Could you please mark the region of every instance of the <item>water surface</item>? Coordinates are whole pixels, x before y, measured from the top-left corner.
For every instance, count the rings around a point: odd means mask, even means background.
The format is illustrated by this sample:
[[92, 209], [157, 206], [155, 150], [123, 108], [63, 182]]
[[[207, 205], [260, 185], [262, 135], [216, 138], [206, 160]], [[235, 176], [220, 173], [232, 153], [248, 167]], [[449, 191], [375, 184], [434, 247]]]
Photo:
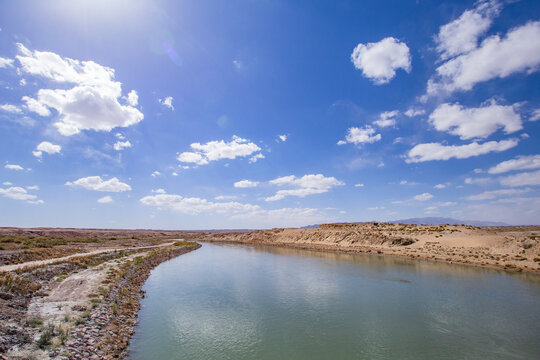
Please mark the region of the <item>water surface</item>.
[[202, 248], [164, 263], [154, 269], [144, 286], [148, 296], [142, 300], [138, 326], [130, 346], [130, 360], [205, 359], [510, 359], [540, 359], [540, 275], [512, 274], [494, 270], [424, 261], [410, 261], [393, 257], [325, 252], [257, 246], [205, 244]]

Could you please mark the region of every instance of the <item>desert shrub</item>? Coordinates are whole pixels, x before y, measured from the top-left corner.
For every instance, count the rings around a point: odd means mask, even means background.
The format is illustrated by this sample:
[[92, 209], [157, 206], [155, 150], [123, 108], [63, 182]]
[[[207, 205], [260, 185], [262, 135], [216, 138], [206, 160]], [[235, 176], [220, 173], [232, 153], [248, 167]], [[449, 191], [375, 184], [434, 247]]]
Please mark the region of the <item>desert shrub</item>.
[[54, 332], [54, 325], [50, 324], [49, 324], [45, 329], [41, 335], [37, 342], [37, 345], [42, 349], [46, 347], [51, 344], [51, 342]]

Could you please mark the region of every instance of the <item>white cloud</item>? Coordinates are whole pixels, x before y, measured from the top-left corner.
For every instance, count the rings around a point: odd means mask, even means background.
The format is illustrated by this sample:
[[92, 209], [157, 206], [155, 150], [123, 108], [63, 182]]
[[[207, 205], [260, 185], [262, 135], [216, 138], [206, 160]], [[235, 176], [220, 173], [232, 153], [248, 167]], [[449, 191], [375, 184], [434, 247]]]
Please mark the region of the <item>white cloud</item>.
[[375, 84], [379, 85], [387, 83], [395, 76], [397, 69], [402, 69], [409, 73], [411, 69], [411, 58], [408, 46], [404, 43], [392, 37], [387, 37], [376, 43], [358, 44], [351, 55], [351, 60], [356, 68], [362, 70], [363, 76], [372, 80]]
[[45, 153], [52, 154], [58, 153], [61, 151], [61, 147], [62, 146], [53, 144], [47, 141], [44, 141], [39, 144], [38, 144], [36, 148], [32, 153], [35, 157], [41, 158], [44, 151]]
[[51, 113], [49, 109], [41, 103], [38, 101], [34, 99], [27, 96], [22, 96], [22, 100], [26, 102], [26, 103], [25, 107], [30, 111], [36, 113], [41, 116], [45, 117], [51, 115]]
[[441, 26], [439, 33], [435, 38], [437, 45], [437, 50], [440, 54], [442, 59], [444, 60], [454, 56], [469, 52], [477, 47], [478, 38], [486, 32], [490, 27], [494, 17], [498, 16], [501, 6], [500, 1], [479, 1], [474, 9], [465, 11], [459, 18], [445, 25]]
[[14, 67], [13, 66], [14, 60], [12, 59], [0, 57], [0, 68]]
[[7, 169], [19, 171], [21, 171], [25, 169], [19, 165], [15, 164], [6, 164], [4, 167]]
[[285, 135], [278, 135], [278, 143], [279, 141], [284, 142], [286, 141], [288, 136], [284, 134]]
[[518, 139], [508, 139], [508, 140], [484, 142], [480, 144], [475, 142], [465, 145], [444, 145], [440, 143], [431, 143], [419, 144], [412, 148], [409, 152], [406, 159], [406, 163], [413, 163], [437, 160], [448, 160], [452, 158], [461, 159], [478, 156], [492, 152], [501, 152], [517, 146], [519, 141]]
[[282, 177], [269, 181], [270, 184], [280, 186], [287, 186], [292, 187], [292, 189], [280, 190], [273, 196], [265, 198], [266, 201], [274, 201], [282, 199], [288, 196], [304, 197], [308, 195], [326, 193], [334, 187], [337, 186], [346, 185], [344, 183], [333, 177], [326, 177], [321, 174], [309, 174], [299, 178], [293, 175]]
[[419, 201], [425, 201], [429, 200], [433, 198], [433, 195], [429, 193], [426, 192], [415, 196], [414, 197], [413, 199]]
[[499, 178], [500, 185], [507, 186], [515, 187], [522, 186], [540, 186], [540, 170], [532, 172], [526, 172], [504, 177]]
[[510, 160], [504, 161], [489, 169], [487, 173], [494, 174], [498, 174], [506, 172], [514, 171], [519, 170], [529, 170], [536, 169], [540, 168], [540, 155], [533, 155], [525, 156], [521, 155], [514, 159]]
[[81, 178], [73, 182], [66, 182], [65, 185], [75, 187], [81, 187], [89, 190], [107, 192], [117, 192], [130, 191], [131, 187], [127, 184], [121, 182], [115, 177], [105, 181], [99, 176], [91, 176], [89, 177]]
[[491, 191], [487, 191], [479, 194], [466, 197], [467, 200], [477, 201], [488, 200], [500, 197], [507, 196], [513, 196], [518, 195], [529, 192], [533, 189], [527, 188], [524, 189], [503, 189]]
[[117, 141], [113, 146], [115, 150], [120, 151], [124, 149], [132, 147], [132, 144], [129, 142], [131, 141]]
[[373, 211], [378, 210], [384, 210], [385, 208], [384, 206], [378, 207], [380, 206], [376, 206], [374, 207], [370, 207], [366, 209]]
[[4, 186], [10, 186], [14, 184], [8, 181], [6, 181], [2, 183]]
[[111, 196], [108, 195], [98, 199], [97, 202], [100, 203], [104, 204], [107, 203], [112, 203], [114, 201]]
[[347, 143], [361, 144], [364, 143], [373, 143], [382, 139], [380, 134], [375, 134], [375, 129], [368, 125], [363, 128], [353, 127], [349, 128], [346, 136], [344, 141], [343, 139], [336, 144], [343, 145]]
[[36, 200], [38, 196], [28, 193], [25, 188], [19, 187], [10, 187], [6, 189], [0, 187], [0, 195], [4, 196], [4, 197], [16, 200], [25, 201], [29, 203], [36, 204], [41, 204], [44, 202], [41, 200]]
[[138, 95], [136, 91], [134, 90], [133, 90], [128, 93], [127, 100], [128, 104], [133, 107], [138, 105]]
[[364, 184], [362, 183], [357, 183], [359, 184], [355, 184], [354, 187], [364, 187]]
[[416, 182], [409, 181], [405, 180], [402, 180], [398, 183], [401, 185], [408, 185], [412, 186], [417, 185], [419, 184]]
[[464, 183], [467, 184], [472, 185], [470, 184], [479, 185], [484, 185], [493, 182], [493, 179], [484, 177], [485, 178], [466, 178], [464, 179]]
[[263, 158], [262, 154], [254, 154], [262, 150], [255, 143], [237, 136], [233, 136], [232, 141], [226, 142], [223, 140], [215, 141], [211, 141], [204, 144], [196, 143], [192, 143], [190, 146], [193, 151], [188, 152], [184, 152], [178, 155], [177, 160], [184, 163], [193, 163], [197, 165], [204, 165], [210, 163], [208, 162], [224, 159], [234, 159], [238, 157], [244, 157], [254, 155], [250, 158], [250, 162], [255, 162], [258, 158]]
[[151, 192], [154, 193], [160, 194], [164, 194], [167, 192], [164, 189], [160, 188], [156, 189], [152, 189]]
[[520, 115], [515, 110], [515, 106], [506, 106], [498, 105], [494, 100], [488, 105], [477, 108], [465, 108], [459, 104], [449, 104], [447, 103], [439, 105], [429, 117], [430, 123], [439, 131], [447, 132], [454, 135], [458, 135], [463, 140], [475, 138], [485, 138], [494, 133], [501, 127], [506, 135], [523, 129]]
[[396, 122], [395, 118], [399, 113], [399, 111], [395, 110], [393, 111], [389, 111], [381, 113], [378, 120], [374, 121], [373, 124], [377, 125], [377, 126], [382, 128], [391, 126], [395, 126]]
[[219, 201], [224, 200], [234, 200], [238, 198], [238, 196], [232, 195], [219, 195], [221, 196], [216, 196], [214, 199]]
[[168, 96], [163, 99], [158, 99], [159, 103], [168, 108], [171, 110], [174, 110], [174, 107], [172, 103], [173, 103], [174, 99], [172, 96]]
[[189, 215], [197, 215], [203, 213], [213, 213], [226, 215], [231, 220], [239, 220], [243, 224], [248, 223], [275, 227], [280, 226], [290, 227], [323, 222], [330, 220], [317, 209], [307, 208], [287, 208], [267, 210], [257, 205], [247, 204], [243, 204], [235, 201], [221, 202], [207, 201], [209, 200], [198, 198], [187, 198], [180, 195], [164, 194], [158, 195], [146, 196], [139, 200], [144, 205], [156, 207], [163, 210], [170, 210]]
[[532, 113], [529, 119], [529, 121], [535, 121], [540, 120], [540, 109], [535, 109]]
[[445, 202], [437, 203], [438, 206], [446, 207], [453, 206], [457, 204], [456, 202], [446, 201], [448, 202]]
[[162, 176], [162, 175], [159, 171], [155, 171], [150, 175], [155, 178], [156, 177]]
[[52, 52], [30, 51], [21, 44], [17, 44], [20, 53], [16, 57], [20, 63], [22, 71], [32, 75], [41, 76], [61, 84], [74, 84], [75, 86], [69, 89], [62, 88], [56, 89], [40, 89], [34, 102], [25, 99], [28, 109], [41, 115], [48, 116], [43, 108], [54, 109], [58, 112], [58, 121], [53, 124], [62, 135], [69, 136], [76, 134], [83, 130], [109, 131], [116, 127], [125, 127], [136, 124], [142, 120], [144, 116], [139, 110], [129, 105], [121, 105], [118, 100], [121, 96], [122, 91], [120, 82], [114, 81], [114, 69], [102, 66], [92, 61], [81, 61], [62, 57]]
[[39, 186], [37, 185], [32, 185], [30, 186], [26, 186], [26, 189], [29, 190], [39, 190]]
[[254, 163], [258, 161], [256, 160], [262, 159], [266, 158], [265, 157], [262, 153], [257, 153], [248, 160], [249, 162], [250, 163]]
[[411, 118], [417, 116], [419, 116], [425, 114], [425, 110], [421, 109], [417, 109], [411, 108], [404, 112], [404, 114], [408, 117]]
[[242, 212], [248, 212], [261, 209], [258, 205], [245, 204], [234, 202], [220, 202], [218, 203], [199, 198], [186, 198], [179, 195], [167, 194], [157, 194], [159, 195], [146, 196], [139, 200], [145, 205], [158, 207], [163, 209], [167, 209], [187, 214], [194, 215], [204, 212], [212, 212], [226, 214], [232, 214]]
[[235, 182], [234, 185], [235, 188], [250, 188], [255, 187], [260, 183], [258, 182], [247, 180], [240, 180], [242, 181]]
[[0, 110], [16, 114], [18, 114], [22, 113], [21, 109], [18, 107], [14, 105], [10, 104], [2, 104], [4, 105], [0, 105]]
[[21, 86], [25, 86], [26, 84], [26, 79], [22, 78], [23, 79], [20, 79], [19, 83]]
[[449, 93], [459, 90], [470, 90], [475, 84], [497, 78], [503, 78], [519, 72], [535, 72], [540, 64], [540, 21], [534, 21], [510, 30], [503, 39], [498, 35], [491, 36], [484, 40], [478, 48], [450, 60], [438, 67], [436, 76], [428, 81], [427, 95], [433, 95], [443, 92]]
[[444, 184], [438, 184], [433, 187], [436, 189], [442, 189], [446, 188], [446, 185]]

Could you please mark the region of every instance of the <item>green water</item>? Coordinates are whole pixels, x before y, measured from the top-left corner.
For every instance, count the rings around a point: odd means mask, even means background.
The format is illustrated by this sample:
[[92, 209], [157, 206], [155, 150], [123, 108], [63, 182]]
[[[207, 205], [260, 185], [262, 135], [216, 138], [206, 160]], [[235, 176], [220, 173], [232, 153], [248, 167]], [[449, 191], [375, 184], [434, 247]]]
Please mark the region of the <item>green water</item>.
[[144, 286], [148, 296], [142, 301], [138, 327], [130, 345], [130, 360], [173, 359], [457, 359], [540, 359], [540, 275], [510, 274], [493, 270], [441, 263], [403, 260], [398, 258], [308, 251], [282, 248], [203, 244], [202, 248], [164, 263], [154, 270]]

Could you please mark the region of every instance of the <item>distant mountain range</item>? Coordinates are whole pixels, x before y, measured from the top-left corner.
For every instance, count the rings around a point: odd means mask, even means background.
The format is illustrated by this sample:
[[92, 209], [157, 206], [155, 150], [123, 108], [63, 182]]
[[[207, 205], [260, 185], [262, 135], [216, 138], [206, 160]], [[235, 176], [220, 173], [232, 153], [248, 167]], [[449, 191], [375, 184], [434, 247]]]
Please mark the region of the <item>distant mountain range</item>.
[[391, 223], [416, 224], [432, 225], [449, 224], [453, 225], [456, 224], [460, 224], [476, 226], [508, 226], [508, 224], [501, 222], [480, 221], [470, 220], [460, 220], [451, 218], [437, 217], [425, 217], [421, 218], [413, 218], [391, 221], [389, 222]]
[[[508, 226], [508, 224], [501, 222], [480, 221], [470, 220], [461, 220], [452, 218], [438, 217], [423, 217], [421, 218], [414, 218], [404, 219], [392, 221], [386, 221], [389, 223], [416, 224], [414, 225], [441, 225], [445, 224], [454, 225], [458, 225], [485, 226]], [[315, 224], [302, 227], [303, 228], [317, 228], [320, 224]]]

